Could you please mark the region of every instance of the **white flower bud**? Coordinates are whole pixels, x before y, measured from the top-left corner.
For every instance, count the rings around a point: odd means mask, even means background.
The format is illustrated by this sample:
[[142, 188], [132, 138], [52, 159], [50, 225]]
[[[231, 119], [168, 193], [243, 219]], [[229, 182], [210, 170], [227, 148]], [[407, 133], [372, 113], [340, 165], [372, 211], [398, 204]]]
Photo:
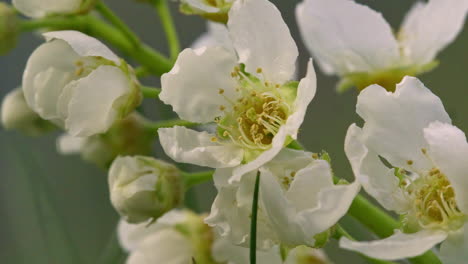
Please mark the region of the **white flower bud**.
[[115, 121], [124, 117], [131, 112], [141, 101], [141, 95], [138, 82], [131, 68], [98, 40], [76, 31], [57, 31], [44, 34], [48, 42], [37, 48], [29, 58], [23, 77], [23, 91], [28, 105], [44, 119], [49, 120], [62, 127], [71, 135], [83, 137], [106, 132], [112, 126]]
[[20, 12], [26, 16], [34, 18], [39, 18], [51, 15], [64, 15], [71, 14], [82, 13], [91, 9], [91, 7], [95, 4], [96, 0], [51, 0], [47, 1], [41, 0], [13, 0], [12, 2], [16, 9]]
[[108, 168], [116, 157], [120, 155], [150, 155], [153, 141], [156, 139], [153, 132], [146, 129], [143, 118], [135, 112], [123, 119], [116, 122], [106, 133], [87, 137], [75, 137], [68, 134], [61, 135], [57, 140], [57, 148], [58, 152], [65, 155], [72, 154], [80, 154], [83, 160], [91, 162], [102, 168]]
[[18, 34], [19, 34], [19, 21], [17, 16], [14, 10], [8, 5], [4, 3], [0, 3], [0, 55], [4, 55], [16, 46]]
[[3, 127], [8, 130], [15, 129], [29, 135], [37, 135], [51, 130], [55, 127], [49, 122], [40, 118], [35, 112], [30, 109], [25, 100], [21, 88], [17, 88], [12, 91], [5, 96], [2, 103], [1, 110], [1, 119]]
[[109, 171], [109, 176], [108, 180], [110, 192], [111, 201], [114, 207], [127, 222], [133, 223], [137, 223], [145, 221], [149, 219], [156, 219], [170, 210], [179, 206], [183, 200], [183, 182], [181, 172], [173, 165], [150, 157], [138, 156], [126, 156], [124, 157], [119, 157], [113, 162]]
[[199, 15], [209, 20], [222, 23], [227, 23], [228, 17], [228, 13], [233, 3], [233, 0], [223, 0], [219, 1], [207, 0], [181, 0], [180, 9], [181, 12], [188, 15]]

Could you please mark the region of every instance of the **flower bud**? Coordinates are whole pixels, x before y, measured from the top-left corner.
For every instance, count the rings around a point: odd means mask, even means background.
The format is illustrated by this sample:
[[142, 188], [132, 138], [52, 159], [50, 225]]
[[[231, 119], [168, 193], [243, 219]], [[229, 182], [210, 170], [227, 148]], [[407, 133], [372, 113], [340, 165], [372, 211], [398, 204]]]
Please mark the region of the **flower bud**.
[[30, 107], [44, 119], [49, 120], [66, 130], [70, 134], [74, 136], [85, 137], [106, 132], [115, 122], [132, 112], [136, 106], [140, 104], [142, 96], [139, 88], [139, 84], [131, 67], [118, 57], [98, 40], [76, 31], [57, 31], [43, 34], [48, 41], [36, 49], [28, 60], [23, 77], [23, 89], [26, 101]]
[[140, 156], [126, 156], [115, 159], [110, 168], [108, 181], [109, 185], [111, 201], [114, 207], [127, 222], [134, 223], [139, 223], [151, 219], [156, 219], [170, 210], [179, 206], [183, 200], [184, 189], [182, 175], [180, 171], [173, 165], [150, 157]]
[[68, 134], [64, 134], [57, 139], [57, 148], [58, 152], [65, 155], [70, 154], [80, 154], [85, 161], [91, 162], [102, 168], [108, 168], [116, 157], [120, 155], [150, 155], [152, 143], [156, 138], [153, 132], [147, 130], [144, 125], [144, 119], [138, 113], [134, 113], [123, 119], [116, 122], [106, 133], [87, 137], [75, 137]]
[[10, 5], [4, 3], [0, 3], [0, 55], [3, 55], [7, 53], [16, 46], [18, 36], [19, 32], [19, 21], [14, 11]]
[[228, 17], [228, 13], [232, 5], [233, 1], [231, 0], [220, 0], [222, 1], [214, 0], [181, 0], [180, 9], [181, 12], [188, 15], [199, 15], [209, 20], [216, 22], [223, 23], [227, 23]]
[[46, 132], [51, 130], [55, 127], [49, 122], [40, 118], [35, 112], [30, 109], [26, 102], [21, 88], [17, 88], [7, 94], [3, 100], [1, 108], [1, 119], [3, 127], [8, 130], [15, 129], [29, 135], [38, 135]]
[[33, 0], [13, 0], [12, 2], [16, 9], [24, 15], [30, 17], [35, 18], [39, 18], [51, 15], [63, 15], [83, 13], [89, 11], [93, 7], [97, 0], [65, 0], [55, 1]]

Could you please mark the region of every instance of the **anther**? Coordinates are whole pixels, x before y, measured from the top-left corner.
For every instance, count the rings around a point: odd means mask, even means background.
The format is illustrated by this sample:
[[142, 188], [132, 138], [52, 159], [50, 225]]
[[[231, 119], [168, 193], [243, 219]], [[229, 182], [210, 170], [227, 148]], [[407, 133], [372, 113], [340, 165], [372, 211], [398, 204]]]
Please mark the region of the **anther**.
[[407, 164], [411, 166], [413, 163], [413, 161], [411, 160], [407, 160]]
[[257, 68], [256, 71], [258, 73], [262, 73], [262, 68]]
[[427, 149], [426, 148], [422, 148], [421, 151], [424, 155], [425, 154], [427, 153]]
[[219, 94], [224, 94], [225, 90], [223, 89], [219, 89]]
[[216, 142], [219, 140], [215, 137], [212, 137], [211, 140], [211, 142]]
[[227, 108], [224, 107], [226, 106], [220, 105], [219, 109], [221, 110], [219, 111], [223, 111]]

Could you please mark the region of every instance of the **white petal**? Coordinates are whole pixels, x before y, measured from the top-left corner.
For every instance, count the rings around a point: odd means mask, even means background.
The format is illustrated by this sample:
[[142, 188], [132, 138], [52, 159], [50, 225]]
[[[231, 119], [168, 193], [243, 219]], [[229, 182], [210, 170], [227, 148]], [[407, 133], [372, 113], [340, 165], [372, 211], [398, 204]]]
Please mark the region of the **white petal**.
[[43, 35], [46, 39], [48, 41], [55, 39], [59, 39], [64, 41], [70, 45], [75, 52], [79, 55], [83, 57], [89, 56], [102, 57], [108, 60], [112, 61], [118, 65], [120, 65], [120, 59], [106, 46], [103, 43], [96, 39], [78, 31], [68, 30], [62, 31], [56, 31], [44, 33]]
[[417, 2], [405, 18], [399, 33], [399, 40], [401, 44], [403, 53], [407, 58], [409, 63], [422, 65], [431, 62], [436, 57], [437, 53], [453, 41], [462, 29], [468, 9], [468, 1], [464, 0], [458, 0], [454, 1], [446, 0], [430, 0], [427, 2]]
[[[162, 88], [160, 99], [165, 103], [171, 105], [180, 118], [190, 121], [204, 123], [213, 121], [215, 117], [220, 116], [222, 112], [220, 106], [230, 107], [230, 103], [225, 98], [236, 101], [235, 89], [236, 81], [231, 77], [231, 73], [237, 64], [235, 56], [224, 48], [219, 47], [204, 47], [196, 50], [186, 49], [180, 53], [178, 58], [172, 70], [161, 77]], [[219, 94], [220, 89], [224, 89], [224, 95]]]
[[158, 263], [171, 264], [187, 264], [192, 262], [192, 258], [194, 254], [194, 249], [189, 240], [174, 229], [164, 229], [153, 234], [142, 241], [137, 249], [131, 253], [126, 263], [129, 264], [154, 264]]
[[201, 166], [205, 166], [215, 168], [232, 167], [240, 164], [243, 158], [243, 150], [233, 145], [223, 145], [217, 142], [213, 142], [212, 139], [215, 135], [204, 132], [199, 132], [179, 126], [176, 126], [172, 128], [162, 128], [158, 130], [161, 144], [166, 154], [174, 160], [178, 162], [195, 164]]
[[465, 134], [459, 129], [453, 125], [439, 122], [434, 122], [429, 125], [429, 127], [424, 129], [424, 135], [429, 145], [429, 155], [433, 160], [436, 166], [446, 175], [455, 191], [455, 198], [459, 209], [466, 214], [468, 214], [468, 179], [467, 175], [468, 169], [468, 145]]
[[292, 137], [293, 139], [297, 138], [298, 131], [303, 121], [309, 104], [315, 96], [316, 88], [316, 75], [311, 59], [308, 64], [308, 68], [306, 76], [300, 81], [297, 92], [297, 96], [294, 105], [295, 112], [290, 116], [288, 118], [285, 125], [280, 128], [278, 132], [274, 137], [272, 141], [271, 148], [261, 154], [254, 160], [244, 165], [237, 167], [234, 171], [230, 182], [239, 181], [241, 176], [246, 173], [254, 170], [265, 164], [272, 159], [284, 148], [284, 144], [288, 136]]
[[201, 0], [181, 0], [182, 3], [187, 3], [190, 7], [203, 12], [211, 13], [215, 13], [220, 11], [220, 9], [216, 7], [211, 6], [205, 3], [205, 1]]
[[130, 92], [129, 81], [125, 74], [118, 67], [104, 65], [99, 67], [86, 77], [71, 82], [65, 89], [73, 89], [72, 96], [60, 97], [58, 104], [62, 104], [61, 100], [68, 101], [64, 104], [68, 105], [65, 123], [66, 128], [71, 135], [78, 136], [88, 136], [101, 133], [106, 132], [118, 117], [118, 106], [115, 105], [116, 101]]
[[[423, 129], [429, 125], [433, 121], [451, 122], [450, 118], [446, 112], [440, 99], [422, 84], [417, 78], [406, 76], [401, 83], [398, 84], [395, 93], [388, 92], [383, 88], [377, 85], [371, 85], [358, 95], [357, 112], [365, 121], [363, 129], [363, 142], [368, 148], [386, 159], [394, 166], [406, 168], [411, 171], [430, 168], [429, 160], [423, 155], [421, 149], [428, 147], [423, 135]], [[409, 168], [408, 161], [413, 163]]]
[[447, 239], [441, 244], [440, 251], [440, 258], [444, 264], [465, 264], [468, 257], [468, 228], [464, 227], [465, 228], [450, 233]]
[[117, 228], [117, 232], [120, 245], [128, 252], [132, 251], [138, 248], [139, 244], [145, 239], [153, 234], [162, 228], [161, 225], [155, 224], [156, 223], [151, 224], [147, 222], [136, 224], [131, 224], [121, 219], [118, 224]]
[[367, 242], [352, 241], [346, 238], [341, 238], [339, 243], [341, 248], [344, 248], [349, 250], [356, 251], [370, 257], [385, 260], [396, 260], [405, 258], [418, 256], [429, 250], [436, 245], [441, 242], [447, 237], [447, 233], [440, 231], [424, 230], [416, 233], [410, 234], [401, 233], [399, 232], [385, 239]]
[[36, 18], [43, 17], [50, 14], [58, 14], [69, 13], [78, 11], [83, 1], [83, 0], [29, 0], [13, 0], [12, 2], [16, 9], [17, 9], [23, 14], [30, 17]]
[[207, 22], [208, 31], [196, 39], [191, 46], [192, 49], [197, 49], [203, 47], [210, 47], [219, 46], [223, 47], [235, 55], [235, 51], [226, 26], [224, 24], [212, 22]]
[[83, 137], [75, 137], [68, 134], [62, 134], [57, 138], [57, 142], [56, 143], [58, 152], [65, 155], [70, 154], [76, 154], [81, 152], [83, 146], [87, 140], [87, 138]]
[[246, 71], [250, 73], [256, 74], [257, 68], [262, 68], [262, 73], [268, 81], [281, 84], [288, 80], [292, 77], [295, 70], [295, 64], [298, 53], [297, 47], [293, 39], [287, 26], [283, 20], [279, 11], [272, 3], [266, 0], [246, 0], [242, 1], [235, 1], [229, 12], [228, 28], [235, 48], [239, 56], [240, 62], [245, 63]]
[[[56, 108], [56, 102], [63, 88], [71, 79], [71, 74], [76, 70], [75, 62], [80, 58], [67, 43], [61, 40], [55, 40], [41, 45], [31, 54], [26, 65], [22, 81], [22, 86], [26, 101], [31, 108], [38, 112], [45, 119], [57, 118]], [[39, 92], [46, 93], [40, 96], [44, 97], [38, 102]]]
[[353, 72], [368, 72], [391, 67], [399, 60], [399, 48], [389, 24], [384, 20], [381, 14], [370, 9], [366, 6], [347, 0], [305, 0], [296, 7], [297, 22], [306, 46], [322, 67], [322, 70], [329, 74], [336, 73], [341, 75]]
[[[327, 264], [331, 264], [324, 250], [320, 249], [312, 248], [304, 246], [300, 246], [295, 248], [290, 251], [289, 252], [284, 264], [303, 264], [308, 263]], [[309, 260], [311, 262], [304, 262], [305, 260]]]
[[[219, 263], [238, 264], [242, 264], [249, 263], [249, 249], [245, 247], [238, 246], [231, 243], [228, 239], [224, 238], [218, 238], [214, 243], [212, 250], [213, 254], [213, 258]], [[256, 263], [261, 264], [281, 264], [282, 262], [280, 253], [279, 249], [276, 245], [267, 251], [263, 251], [257, 250], [256, 257]]]
[[363, 137], [362, 129], [353, 124], [352, 123], [347, 132], [345, 142], [345, 151], [346, 155], [349, 160], [355, 176], [357, 180], [361, 183], [365, 190], [383, 206], [388, 210], [393, 210], [399, 212], [405, 212], [408, 208], [408, 201], [399, 187], [399, 180], [394, 174], [394, 169], [387, 168], [380, 160], [377, 154], [367, 149], [367, 147], [362, 143]]

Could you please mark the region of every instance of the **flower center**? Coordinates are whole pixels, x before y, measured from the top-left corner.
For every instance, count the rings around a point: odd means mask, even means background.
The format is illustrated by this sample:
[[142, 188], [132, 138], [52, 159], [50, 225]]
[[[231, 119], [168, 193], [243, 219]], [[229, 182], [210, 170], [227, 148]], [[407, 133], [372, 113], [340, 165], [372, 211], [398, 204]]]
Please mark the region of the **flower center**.
[[[233, 100], [225, 96], [223, 88], [219, 90], [219, 94], [225, 98], [230, 105], [227, 106], [221, 105], [220, 110], [224, 112], [224, 116], [214, 119], [218, 126], [218, 136], [223, 139], [229, 139], [237, 145], [246, 148], [254, 150], [264, 150], [270, 148], [273, 138], [278, 132], [281, 126], [284, 125], [291, 111], [289, 100], [284, 98], [284, 89], [289, 90], [289, 87], [279, 85], [260, 80], [236, 67], [232, 73], [232, 77], [236, 80], [238, 86], [236, 89], [236, 99]], [[259, 68], [256, 73], [260, 73], [263, 71]]]
[[[428, 229], [435, 229], [456, 230], [463, 226], [465, 215], [459, 209], [456, 202], [454, 189], [446, 176], [438, 168], [434, 167], [426, 172], [420, 173], [420, 177], [411, 179], [403, 171], [404, 176], [400, 184], [412, 202], [412, 206], [407, 215], [407, 224], [412, 220], [421, 228]], [[408, 161], [409, 166], [412, 162]]]

